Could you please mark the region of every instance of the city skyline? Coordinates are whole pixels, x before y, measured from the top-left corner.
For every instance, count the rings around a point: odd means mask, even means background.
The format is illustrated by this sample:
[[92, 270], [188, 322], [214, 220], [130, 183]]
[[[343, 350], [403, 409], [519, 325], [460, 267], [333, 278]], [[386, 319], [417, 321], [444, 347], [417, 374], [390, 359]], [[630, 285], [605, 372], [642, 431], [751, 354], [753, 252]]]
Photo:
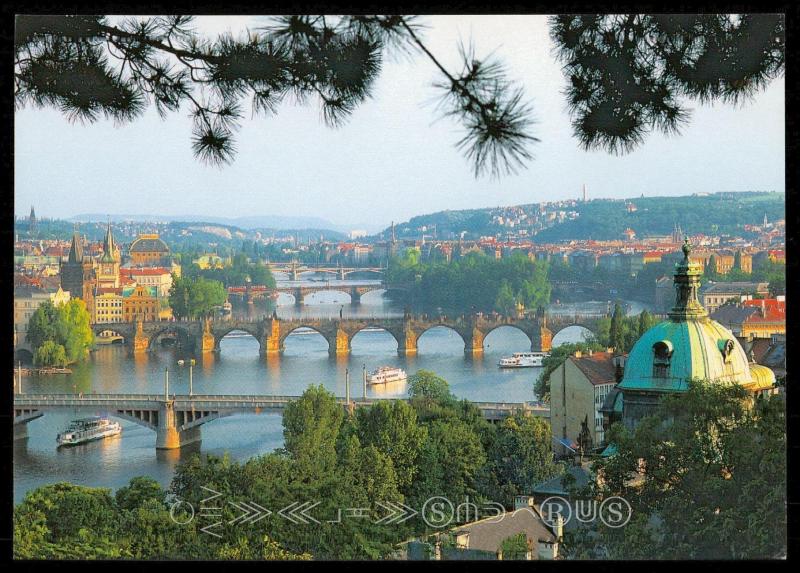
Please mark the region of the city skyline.
[[[641, 146], [625, 156], [614, 156], [602, 151], [582, 152], [571, 132], [563, 93], [565, 79], [553, 56], [545, 17], [426, 17], [430, 26], [425, 35], [431, 49], [449, 66], [455, 66], [458, 40], [472, 36], [479, 56], [494, 52], [508, 67], [510, 77], [521, 81], [534, 105], [535, 133], [542, 141], [532, 148], [535, 158], [524, 172], [495, 181], [473, 178], [469, 164], [452, 145], [459, 139], [459, 126], [446, 119], [439, 120], [432, 104], [435, 69], [419, 55], [400, 61], [386, 61], [372, 97], [338, 130], [323, 126], [317, 108], [282, 105], [276, 116], [246, 119], [238, 135], [238, 153], [232, 165], [220, 169], [204, 166], [190, 155], [190, 123], [183, 112], [160, 119], [152, 108], [135, 122], [117, 127], [105, 119], [91, 125], [71, 125], [57, 110], [24, 108], [15, 113], [15, 213], [23, 218], [34, 204], [40, 217], [68, 218], [84, 213], [220, 216], [234, 218], [247, 215], [319, 217], [350, 228], [380, 227], [424, 213], [579, 198], [586, 183], [589, 198], [685, 195], [704, 192], [762, 190], [785, 191], [784, 156], [784, 82], [781, 77], [743, 106], [694, 106], [692, 119], [679, 136], [650, 135]], [[202, 18], [201, 29], [209, 34], [244, 29], [242, 18]], [[40, 169], [40, 157], [49, 157], [50, 169]], [[385, 162], [387, 154], [400, 161]], [[275, 159], [264, 162], [264, 153]]]

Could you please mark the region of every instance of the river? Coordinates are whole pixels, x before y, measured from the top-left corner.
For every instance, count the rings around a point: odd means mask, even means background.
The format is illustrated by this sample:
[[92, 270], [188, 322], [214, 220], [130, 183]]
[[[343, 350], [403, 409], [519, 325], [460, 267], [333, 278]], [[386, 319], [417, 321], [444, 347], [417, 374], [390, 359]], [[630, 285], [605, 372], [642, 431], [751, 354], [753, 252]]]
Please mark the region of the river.
[[[417, 356], [398, 356], [396, 340], [386, 331], [362, 331], [353, 338], [350, 357], [329, 357], [326, 340], [313, 331], [292, 333], [286, 341], [284, 354], [279, 357], [259, 358], [257, 341], [248, 335], [233, 333], [222, 340], [220, 353], [200, 356], [193, 370], [193, 392], [200, 394], [263, 394], [300, 395], [310, 384], [321, 384], [338, 396], [345, 396], [345, 371], [351, 374], [351, 397], [362, 396], [362, 366], [370, 370], [382, 365], [400, 366], [410, 374], [422, 369], [431, 370], [448, 381], [453, 395], [471, 400], [519, 402], [535, 400], [533, 387], [541, 369], [500, 370], [496, 365], [501, 356], [529, 349], [528, 337], [513, 327], [500, 327], [486, 337], [483, 357], [465, 355], [460, 337], [450, 330], [439, 326], [420, 336]], [[202, 426], [202, 442], [179, 450], [156, 451], [154, 431], [125, 420], [121, 436], [65, 449], [56, 449], [55, 436], [72, 418], [93, 415], [93, 411], [50, 413], [28, 424], [28, 438], [14, 442], [14, 500], [18, 503], [29, 489], [60, 481], [116, 489], [138, 475], [149, 475], [167, 487], [179, 460], [197, 452], [222, 455], [227, 452], [232, 459], [241, 460], [270, 452], [284, 444], [280, 414], [238, 415], [216, 420]], [[131, 356], [126, 346], [100, 346], [85, 364], [74, 366], [72, 374], [22, 378], [23, 393], [161, 393], [164, 389], [164, 369], [170, 369], [170, 393], [188, 393], [188, 370], [178, 367], [175, 351], [160, 345], [154, 352]], [[350, 306], [348, 296], [340, 293], [316, 293], [306, 298], [306, 306], [296, 308], [289, 294], [278, 297], [278, 317], [319, 316], [397, 316], [403, 313], [377, 292], [365, 293], [360, 306]], [[395, 383], [383, 388], [368, 387], [368, 396], [406, 396], [406, 383]], [[581, 340], [586, 330], [572, 326], [555, 336], [554, 344]], [[553, 308], [566, 312], [594, 311], [598, 305], [589, 303]], [[254, 306], [247, 311], [252, 315], [263, 314], [267, 307]]]

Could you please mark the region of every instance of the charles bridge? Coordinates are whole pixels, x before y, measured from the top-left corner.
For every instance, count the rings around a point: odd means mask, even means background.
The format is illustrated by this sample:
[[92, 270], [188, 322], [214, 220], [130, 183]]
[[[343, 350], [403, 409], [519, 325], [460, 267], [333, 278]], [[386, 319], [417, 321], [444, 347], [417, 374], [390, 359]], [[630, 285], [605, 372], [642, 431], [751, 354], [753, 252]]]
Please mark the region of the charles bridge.
[[349, 355], [353, 336], [365, 329], [380, 329], [389, 332], [397, 342], [399, 355], [412, 355], [417, 353], [419, 338], [428, 330], [438, 327], [446, 327], [458, 333], [468, 354], [479, 354], [483, 352], [485, 338], [494, 330], [501, 327], [513, 327], [523, 332], [528, 337], [532, 351], [547, 351], [551, 349], [553, 336], [562, 329], [571, 326], [582, 326], [593, 332], [597, 331], [597, 323], [606, 314], [559, 314], [547, 315], [541, 311], [533, 316], [513, 317], [478, 315], [451, 317], [407, 314], [397, 318], [312, 318], [280, 319], [274, 315], [256, 319], [244, 319], [236, 318], [220, 319], [157, 321], [125, 323], [100, 323], [92, 325], [95, 334], [110, 332], [121, 335], [134, 353], [151, 351], [159, 337], [167, 335], [176, 337], [183, 347], [197, 353], [218, 352], [223, 338], [231, 332], [238, 331], [250, 334], [258, 341], [260, 355], [274, 355], [282, 353], [286, 339], [291, 333], [300, 328], [313, 329], [328, 341], [330, 355]]

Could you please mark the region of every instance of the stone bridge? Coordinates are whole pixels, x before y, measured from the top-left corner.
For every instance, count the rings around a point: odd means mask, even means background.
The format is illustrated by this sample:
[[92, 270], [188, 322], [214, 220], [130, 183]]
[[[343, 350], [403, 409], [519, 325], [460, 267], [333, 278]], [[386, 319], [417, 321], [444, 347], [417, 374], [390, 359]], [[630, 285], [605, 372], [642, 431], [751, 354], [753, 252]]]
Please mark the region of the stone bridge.
[[458, 333], [468, 354], [479, 354], [483, 352], [485, 338], [494, 330], [501, 327], [516, 327], [529, 338], [531, 351], [550, 351], [554, 334], [568, 326], [582, 326], [594, 332], [598, 322], [604, 315], [539, 315], [520, 318], [474, 315], [451, 318], [409, 314], [395, 318], [319, 318], [279, 319], [273, 316], [260, 319], [229, 319], [194, 321], [163, 321], [124, 323], [99, 323], [92, 326], [96, 334], [108, 330], [123, 336], [133, 352], [143, 352], [152, 349], [158, 337], [167, 334], [174, 335], [182, 346], [197, 353], [219, 351], [222, 338], [234, 331], [242, 331], [251, 335], [258, 341], [261, 355], [272, 355], [282, 353], [286, 339], [291, 333], [300, 328], [312, 329], [322, 335], [328, 343], [330, 355], [349, 355], [353, 337], [364, 329], [380, 329], [389, 332], [397, 342], [400, 355], [412, 355], [417, 353], [419, 339], [426, 331], [436, 327], [446, 327]]
[[252, 285], [237, 287], [227, 287], [228, 296], [241, 297], [246, 303], [252, 303], [256, 300], [275, 296], [279, 293], [289, 294], [293, 296], [295, 306], [302, 306], [307, 295], [319, 292], [339, 292], [349, 295], [352, 306], [360, 304], [361, 296], [369, 292], [386, 289], [383, 284], [368, 283], [362, 284], [334, 285], [323, 283], [316, 285], [281, 285], [279, 282], [275, 288], [271, 288], [261, 285]]
[[[163, 395], [143, 394], [14, 394], [14, 440], [27, 437], [27, 424], [50, 411], [84, 412], [101, 413], [130, 421], [156, 431], [156, 449], [175, 449], [201, 440], [200, 426], [215, 419], [240, 413], [282, 412], [291, 401], [297, 400], [299, 396], [232, 395], [170, 395], [167, 387]], [[549, 407], [526, 403], [475, 402], [485, 419], [496, 422], [518, 412], [533, 416], [549, 417]], [[405, 398], [352, 398], [348, 397], [336, 400], [351, 413], [354, 408], [370, 406], [381, 400], [396, 400]]]

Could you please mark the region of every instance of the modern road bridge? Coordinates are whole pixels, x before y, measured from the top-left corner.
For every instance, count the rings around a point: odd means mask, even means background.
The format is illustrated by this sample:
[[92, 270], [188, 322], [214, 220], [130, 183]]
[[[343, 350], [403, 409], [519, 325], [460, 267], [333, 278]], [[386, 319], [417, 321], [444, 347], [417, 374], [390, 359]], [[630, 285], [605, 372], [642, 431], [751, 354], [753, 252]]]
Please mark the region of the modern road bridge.
[[[27, 424], [50, 411], [86, 411], [105, 414], [134, 422], [156, 431], [156, 449], [175, 449], [201, 440], [200, 425], [222, 417], [243, 413], [281, 412], [299, 396], [233, 395], [117, 394], [15, 394], [14, 399], [14, 417], [15, 439], [27, 437]], [[484, 417], [494, 423], [518, 412], [549, 418], [549, 408], [527, 403], [497, 402], [474, 402]], [[407, 400], [403, 398], [340, 398], [336, 400], [349, 411], [355, 408], [370, 406], [380, 401], [391, 400]]]

